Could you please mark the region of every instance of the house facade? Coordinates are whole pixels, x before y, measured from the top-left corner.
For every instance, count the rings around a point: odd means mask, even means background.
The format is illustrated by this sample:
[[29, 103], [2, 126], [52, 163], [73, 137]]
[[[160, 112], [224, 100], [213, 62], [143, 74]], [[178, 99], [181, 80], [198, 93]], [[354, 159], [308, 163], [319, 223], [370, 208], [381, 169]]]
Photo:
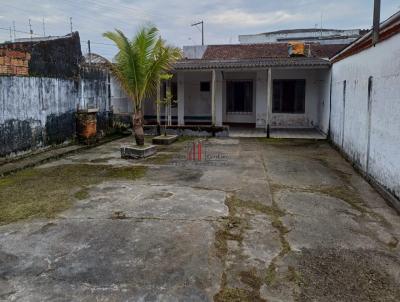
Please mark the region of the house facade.
[[[316, 128], [326, 133], [328, 129], [328, 120], [324, 113], [329, 105], [329, 97], [325, 93], [330, 84], [330, 57], [345, 47], [343, 44], [335, 45], [310, 44], [302, 49], [299, 54], [290, 54], [289, 44], [275, 43], [268, 44], [194, 46], [184, 47], [184, 58], [175, 64], [174, 75], [172, 82], [172, 90], [177, 98], [177, 103], [172, 110], [173, 121], [179, 125], [202, 124], [225, 125], [258, 128]], [[155, 102], [147, 102], [145, 108], [145, 116], [148, 121], [154, 121], [157, 110]], [[161, 120], [164, 110], [161, 107]]]

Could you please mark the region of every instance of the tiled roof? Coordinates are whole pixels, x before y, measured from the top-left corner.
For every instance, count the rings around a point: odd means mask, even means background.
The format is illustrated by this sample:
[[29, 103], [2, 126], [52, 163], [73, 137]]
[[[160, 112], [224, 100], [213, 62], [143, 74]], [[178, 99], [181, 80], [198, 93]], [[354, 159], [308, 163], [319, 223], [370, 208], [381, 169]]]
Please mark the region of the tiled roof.
[[176, 70], [195, 69], [232, 68], [249, 68], [272, 67], [326, 67], [330, 66], [329, 58], [340, 51], [345, 48], [347, 44], [340, 44], [322, 45], [318, 43], [307, 44], [305, 51], [308, 56], [302, 57], [289, 57], [288, 44], [284, 43], [268, 43], [264, 44], [249, 44], [227, 45], [209, 45], [200, 59], [183, 59], [178, 62], [174, 66]]
[[[272, 58], [288, 58], [288, 44], [284, 43], [267, 43], [265, 44], [248, 44], [226, 45], [210, 45], [205, 52], [202, 59], [212, 60], [225, 59], [249, 59]], [[349, 44], [334, 44], [322, 45], [317, 43], [306, 44], [306, 54], [310, 46], [311, 53], [310, 57], [317, 58], [329, 58], [345, 48]]]
[[309, 67], [326, 68], [330, 66], [330, 62], [327, 60], [319, 58], [295, 57], [288, 57], [284, 58], [271, 58], [249, 59], [216, 60], [198, 59], [192, 59], [190, 60], [186, 59], [175, 63], [174, 68], [176, 70], [188, 70], [211, 69], [217, 69], [222, 68], [226, 69], [235, 68], [254, 68], [277, 67]]

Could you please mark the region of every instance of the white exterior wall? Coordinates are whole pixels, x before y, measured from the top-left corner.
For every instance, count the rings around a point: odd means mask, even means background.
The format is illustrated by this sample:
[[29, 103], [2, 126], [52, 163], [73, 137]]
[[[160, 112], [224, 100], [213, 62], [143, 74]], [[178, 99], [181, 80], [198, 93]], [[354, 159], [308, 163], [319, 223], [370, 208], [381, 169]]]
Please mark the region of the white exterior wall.
[[[211, 71], [206, 71], [202, 72], [189, 72], [185, 73], [184, 84], [184, 101], [185, 109], [184, 113], [187, 118], [193, 118], [193, 121], [200, 120], [200, 118], [211, 123], [211, 85], [212, 75]], [[210, 92], [200, 92], [200, 82], [204, 82], [210, 82]], [[178, 92], [178, 99], [179, 97], [179, 90]]]
[[331, 71], [322, 70], [318, 72], [319, 103], [318, 112], [319, 118], [318, 127], [323, 133], [327, 135], [329, 131], [330, 113], [330, 100], [331, 94], [330, 90], [331, 84]]
[[329, 74], [329, 70], [321, 70], [305, 69], [301, 70], [285, 69], [272, 69], [272, 80], [285, 79], [305, 79], [306, 83], [305, 100], [305, 113], [303, 114], [272, 113], [271, 124], [272, 127], [285, 127], [283, 128], [298, 127], [304, 128], [313, 127], [319, 127], [321, 103], [323, 99], [321, 92], [321, 86], [326, 86], [327, 76], [325, 75]]
[[[374, 47], [335, 63], [332, 68], [332, 101], [331, 124], [330, 132], [333, 142], [341, 148], [360, 168], [400, 198], [400, 141], [399, 137], [400, 129], [400, 34], [378, 44]], [[373, 79], [370, 111], [368, 104], [368, 79], [371, 75]], [[343, 106], [343, 84], [346, 80], [346, 90], [345, 103]]]
[[[265, 128], [266, 117], [267, 113], [267, 97], [268, 69], [253, 71], [216, 71], [216, 124], [220, 125], [223, 123], [248, 123], [255, 124], [257, 128]], [[300, 70], [288, 69], [272, 69], [272, 80], [277, 79], [306, 79], [306, 89], [305, 114], [289, 114], [273, 113], [271, 119], [271, 127], [299, 127], [303, 128], [312, 127], [320, 127], [326, 134], [329, 124], [329, 91], [330, 81], [329, 70], [307, 69]], [[183, 84], [184, 86], [183, 98], [184, 102], [184, 113], [186, 121], [195, 122], [206, 122], [211, 123], [211, 92], [200, 92], [200, 81], [210, 82], [211, 89], [212, 71], [199, 71], [197, 72], [179, 72], [178, 75], [184, 74]], [[226, 99], [226, 81], [231, 80], [248, 80], [253, 81], [253, 112], [249, 114], [244, 114], [226, 113], [227, 104]], [[153, 106], [146, 106], [145, 114], [150, 114], [149, 111], [155, 112], [155, 108], [147, 108]], [[178, 98], [181, 90], [178, 89]]]
[[123, 90], [117, 80], [113, 77], [111, 77], [111, 104], [113, 108], [113, 112], [116, 114], [129, 114], [129, 115], [133, 113], [133, 108], [132, 103]]

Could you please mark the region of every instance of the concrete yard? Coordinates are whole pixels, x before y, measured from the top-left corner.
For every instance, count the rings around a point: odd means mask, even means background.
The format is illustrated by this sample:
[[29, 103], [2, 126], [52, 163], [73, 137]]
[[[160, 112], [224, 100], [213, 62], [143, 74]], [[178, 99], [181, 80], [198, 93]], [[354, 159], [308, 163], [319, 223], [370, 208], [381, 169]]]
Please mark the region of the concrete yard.
[[[193, 141], [182, 139], [173, 145], [158, 147], [158, 155], [142, 160], [124, 160], [120, 158], [120, 146], [133, 139], [129, 137], [51, 162], [25, 172], [0, 179], [0, 190], [10, 190], [0, 197], [0, 211], [9, 200], [20, 200], [20, 194], [39, 194], [51, 202], [58, 202], [52, 194], [62, 194], [63, 206], [45, 215], [33, 208], [29, 219], [7, 215], [0, 228], [0, 301], [286, 301], [400, 301], [400, 217], [382, 198], [326, 141], [253, 138], [212, 138], [202, 141], [202, 160], [193, 160]], [[9, 189], [14, 183], [29, 193]], [[144, 173], [128, 174], [138, 168]], [[40, 177], [46, 179], [44, 184], [36, 183]], [[42, 194], [48, 188], [52, 196]]]

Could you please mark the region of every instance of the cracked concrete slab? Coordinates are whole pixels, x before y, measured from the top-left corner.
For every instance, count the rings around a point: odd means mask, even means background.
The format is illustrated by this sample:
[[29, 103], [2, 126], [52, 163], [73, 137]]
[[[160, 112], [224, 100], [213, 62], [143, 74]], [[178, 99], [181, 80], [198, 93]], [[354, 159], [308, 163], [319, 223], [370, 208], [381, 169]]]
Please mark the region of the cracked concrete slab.
[[13, 301], [290, 301], [400, 301], [400, 267], [400, 218], [371, 186], [327, 143], [322, 141], [212, 138], [202, 140], [210, 158], [199, 162], [187, 159], [187, 151], [194, 142], [190, 139], [184, 139], [170, 146], [160, 146], [158, 155], [145, 160], [121, 160], [118, 147], [133, 138], [125, 138], [37, 167], [58, 169], [64, 165], [88, 164], [115, 167], [147, 166], [146, 175], [137, 179], [110, 179], [87, 186], [80, 200], [75, 200], [71, 207], [52, 218], [31, 219], [0, 226], [0, 300]]

